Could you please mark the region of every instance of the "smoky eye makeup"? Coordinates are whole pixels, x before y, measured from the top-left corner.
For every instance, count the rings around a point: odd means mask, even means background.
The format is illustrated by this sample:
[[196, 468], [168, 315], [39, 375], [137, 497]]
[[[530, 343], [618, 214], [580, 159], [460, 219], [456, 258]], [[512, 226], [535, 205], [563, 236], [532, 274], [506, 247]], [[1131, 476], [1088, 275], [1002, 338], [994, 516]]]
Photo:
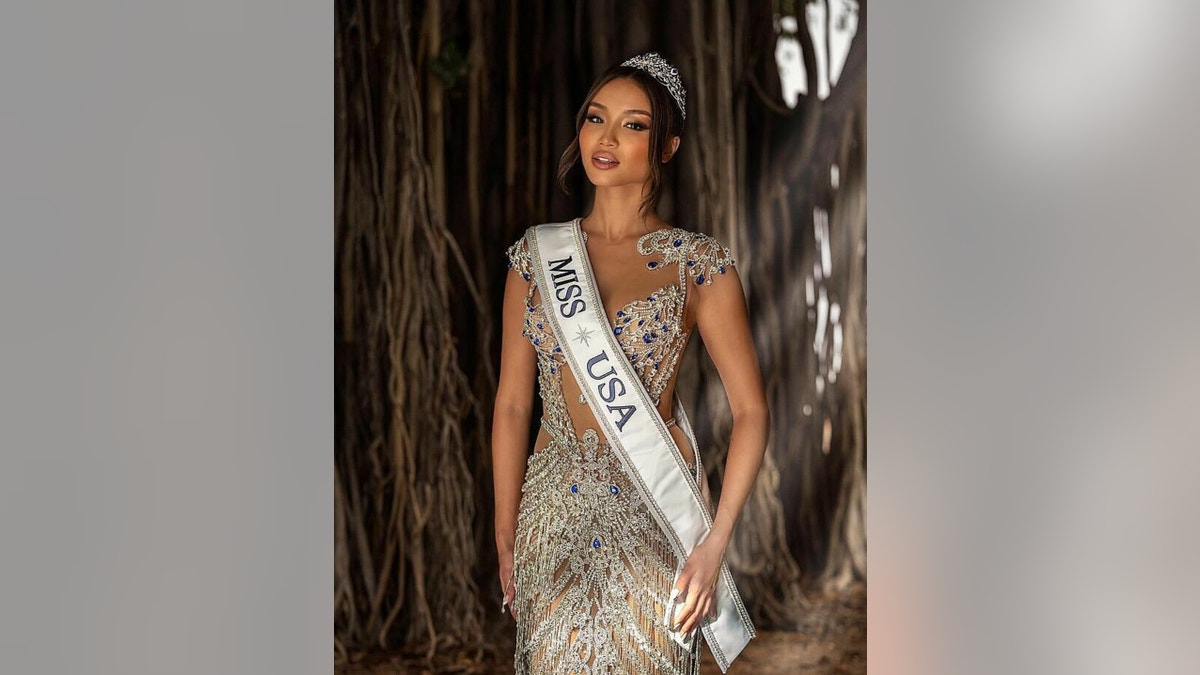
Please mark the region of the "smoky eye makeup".
[[[630, 110], [625, 112], [629, 115], [637, 115], [624, 122], [622, 126], [638, 131], [646, 131], [651, 128], [649, 121], [643, 121], [648, 115], [645, 111], [639, 110]], [[607, 109], [604, 105], [594, 102], [590, 102], [584, 118], [585, 122], [599, 123], [603, 123], [604, 119], [603, 114], [607, 114]]]

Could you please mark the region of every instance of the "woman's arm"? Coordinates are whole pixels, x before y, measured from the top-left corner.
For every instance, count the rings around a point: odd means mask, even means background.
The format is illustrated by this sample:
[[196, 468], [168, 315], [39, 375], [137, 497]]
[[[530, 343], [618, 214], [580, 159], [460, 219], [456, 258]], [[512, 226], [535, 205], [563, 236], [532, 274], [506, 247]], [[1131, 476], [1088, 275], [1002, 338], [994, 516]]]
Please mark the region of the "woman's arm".
[[525, 309], [525, 297], [530, 285], [516, 269], [507, 274], [502, 317], [502, 345], [499, 380], [492, 424], [492, 451], [495, 503], [495, 539], [500, 562], [500, 578], [505, 600], [511, 599], [512, 557], [520, 492], [528, 455], [528, 432], [533, 400], [536, 360], [533, 348], [522, 334]]
[[735, 269], [730, 266], [725, 277], [708, 287], [700, 287], [696, 313], [697, 325], [707, 351], [721, 378], [732, 413], [733, 424], [718, 508], [708, 540], [719, 542], [722, 551], [726, 548], [744, 505], [753, 487], [765, 452], [769, 431], [769, 417], [759, 364], [751, 333], [742, 285]]
[[714, 590], [720, 564], [744, 505], [753, 487], [765, 452], [769, 431], [769, 416], [757, 356], [749, 326], [748, 314], [740, 280], [734, 268], [730, 265], [712, 285], [693, 285], [697, 292], [696, 322], [705, 346], [720, 376], [732, 411], [733, 423], [720, 497], [713, 526], [708, 535], [692, 552], [675, 588], [687, 592], [687, 601], [677, 617], [681, 632], [690, 632], [703, 617], [711, 613], [715, 601]]

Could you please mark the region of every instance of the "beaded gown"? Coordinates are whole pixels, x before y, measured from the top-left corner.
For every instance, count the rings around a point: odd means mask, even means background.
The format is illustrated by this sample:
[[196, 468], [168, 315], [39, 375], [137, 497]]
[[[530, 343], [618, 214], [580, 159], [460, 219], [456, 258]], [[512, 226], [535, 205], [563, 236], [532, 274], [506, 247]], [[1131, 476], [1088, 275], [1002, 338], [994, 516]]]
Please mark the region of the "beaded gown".
[[[518, 512], [514, 548], [515, 607], [517, 614], [515, 673], [592, 673], [693, 674], [699, 673], [699, 638], [687, 649], [672, 639], [663, 624], [664, 610], [680, 563], [624, 470], [591, 412], [545, 318], [528, 248], [529, 231], [508, 249], [509, 266], [528, 281], [523, 332], [536, 352], [539, 388], [544, 411], [533, 454], [529, 455]], [[695, 305], [701, 292], [734, 265], [728, 249], [707, 235], [672, 227], [643, 235], [628, 252], [638, 262], [636, 275], [595, 269], [597, 290], [621, 288], [625, 297], [601, 297], [614, 334], [667, 424], [689, 468], [695, 473], [694, 449], [670, 416], [678, 364], [693, 328]]]

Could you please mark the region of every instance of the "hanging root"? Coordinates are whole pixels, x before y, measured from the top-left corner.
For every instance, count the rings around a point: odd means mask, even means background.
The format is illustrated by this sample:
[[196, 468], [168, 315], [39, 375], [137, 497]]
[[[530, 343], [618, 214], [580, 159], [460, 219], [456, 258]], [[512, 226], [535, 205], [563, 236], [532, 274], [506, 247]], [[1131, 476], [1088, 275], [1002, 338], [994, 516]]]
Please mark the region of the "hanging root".
[[471, 449], [461, 431], [464, 420], [482, 415], [459, 364], [454, 334], [450, 274], [463, 263], [445, 223], [444, 202], [438, 197], [423, 135], [422, 83], [410, 37], [412, 23], [407, 3], [340, 3], [336, 9], [336, 260], [338, 424], [335, 452], [335, 649], [343, 659], [349, 650], [424, 645], [427, 659], [444, 643], [477, 649], [483, 619], [472, 574], [476, 563], [474, 480], [466, 458]]

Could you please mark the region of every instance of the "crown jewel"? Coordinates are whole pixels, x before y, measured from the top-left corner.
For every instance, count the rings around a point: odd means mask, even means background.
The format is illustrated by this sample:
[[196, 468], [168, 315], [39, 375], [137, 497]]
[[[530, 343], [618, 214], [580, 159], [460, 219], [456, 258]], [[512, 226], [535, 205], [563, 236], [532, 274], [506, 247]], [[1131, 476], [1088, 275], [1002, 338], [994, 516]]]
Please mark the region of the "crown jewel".
[[630, 58], [620, 65], [625, 66], [631, 66], [642, 70], [648, 73], [665, 86], [678, 105], [682, 117], [686, 121], [686, 111], [685, 107], [686, 91], [678, 74], [678, 70], [655, 51]]

